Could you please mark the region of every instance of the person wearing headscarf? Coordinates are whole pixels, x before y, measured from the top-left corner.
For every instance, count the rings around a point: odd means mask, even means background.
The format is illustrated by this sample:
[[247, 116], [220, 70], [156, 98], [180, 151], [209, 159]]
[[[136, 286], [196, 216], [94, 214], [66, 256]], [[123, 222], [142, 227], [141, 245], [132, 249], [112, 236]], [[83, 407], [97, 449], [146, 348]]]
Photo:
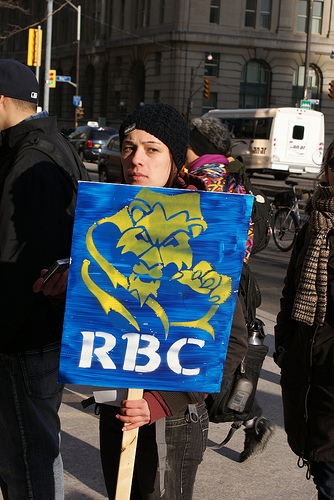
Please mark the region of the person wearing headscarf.
[[[211, 191], [243, 194], [247, 192], [246, 185], [250, 185], [244, 165], [239, 161], [231, 157], [231, 141], [227, 128], [218, 118], [207, 116], [192, 119], [187, 156], [186, 168], [189, 173], [198, 177], [205, 182], [207, 190]], [[274, 432], [275, 425], [262, 415], [263, 411], [255, 398], [247, 419], [243, 422], [245, 434], [244, 450], [240, 453], [239, 460], [242, 462], [263, 452]], [[243, 266], [246, 267], [253, 249], [254, 235], [254, 229], [251, 223], [248, 234]], [[228, 383], [223, 378], [221, 390], [221, 395]], [[250, 321], [245, 316], [245, 322]], [[244, 346], [240, 345], [241, 352]], [[243, 295], [239, 290], [239, 296]], [[248, 309], [244, 307], [244, 313]]]

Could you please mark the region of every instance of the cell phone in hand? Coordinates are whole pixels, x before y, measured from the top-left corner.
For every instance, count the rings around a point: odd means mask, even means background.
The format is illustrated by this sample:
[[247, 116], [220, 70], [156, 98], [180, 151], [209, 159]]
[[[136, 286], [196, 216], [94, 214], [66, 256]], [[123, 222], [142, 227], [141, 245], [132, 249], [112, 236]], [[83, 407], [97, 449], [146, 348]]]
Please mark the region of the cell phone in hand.
[[54, 263], [43, 276], [44, 284], [53, 276], [57, 273], [61, 274], [66, 270], [69, 268], [70, 261], [70, 257], [65, 259], [61, 259], [54, 262]]

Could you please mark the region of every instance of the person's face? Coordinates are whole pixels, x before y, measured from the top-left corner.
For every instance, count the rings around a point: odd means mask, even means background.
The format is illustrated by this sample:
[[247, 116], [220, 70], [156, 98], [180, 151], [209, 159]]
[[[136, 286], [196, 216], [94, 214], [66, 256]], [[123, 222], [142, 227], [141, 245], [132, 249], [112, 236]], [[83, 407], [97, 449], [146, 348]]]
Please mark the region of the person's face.
[[325, 176], [328, 183], [332, 186], [334, 186], [334, 148], [333, 148], [327, 160], [327, 162], [325, 168]]
[[167, 146], [154, 136], [143, 130], [135, 130], [128, 135], [124, 139], [122, 146], [121, 156], [124, 176], [126, 184], [143, 186], [160, 187], [165, 186], [169, 178], [172, 166], [172, 156]]
[[8, 127], [8, 122], [6, 110], [5, 101], [5, 96], [1, 95], [0, 96], [0, 132]]

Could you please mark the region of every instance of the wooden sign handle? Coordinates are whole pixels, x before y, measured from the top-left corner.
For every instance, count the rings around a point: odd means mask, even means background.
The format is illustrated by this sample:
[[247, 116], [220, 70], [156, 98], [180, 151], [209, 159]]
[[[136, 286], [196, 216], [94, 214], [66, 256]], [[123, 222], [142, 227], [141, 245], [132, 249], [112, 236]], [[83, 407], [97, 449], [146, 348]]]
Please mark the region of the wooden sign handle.
[[[122, 444], [118, 474], [115, 500], [129, 500], [131, 491], [133, 473], [135, 457], [136, 454], [137, 440], [139, 428], [137, 428], [132, 430], [123, 432]], [[127, 400], [138, 400], [143, 398], [143, 389], [128, 389], [128, 393]]]

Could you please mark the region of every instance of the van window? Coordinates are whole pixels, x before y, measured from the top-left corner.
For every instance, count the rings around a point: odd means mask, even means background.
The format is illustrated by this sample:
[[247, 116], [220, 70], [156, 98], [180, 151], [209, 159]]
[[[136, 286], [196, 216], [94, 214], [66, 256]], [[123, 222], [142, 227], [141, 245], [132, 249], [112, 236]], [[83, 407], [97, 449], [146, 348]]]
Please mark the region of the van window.
[[230, 134], [232, 138], [239, 139], [269, 139], [273, 118], [222, 118], [221, 120], [223, 124], [227, 127]]
[[253, 119], [244, 119], [243, 123], [242, 132], [242, 138], [253, 138], [254, 136], [255, 120]]
[[270, 137], [270, 133], [273, 120], [273, 118], [258, 118], [254, 138], [257, 139], [267, 139], [267, 141]]
[[304, 126], [296, 125], [293, 128], [293, 139], [299, 140], [303, 140], [304, 138]]
[[221, 120], [222, 122], [227, 128], [232, 138], [240, 138], [242, 135], [242, 125], [243, 119], [241, 118], [237, 119], [229, 118], [222, 118]]

